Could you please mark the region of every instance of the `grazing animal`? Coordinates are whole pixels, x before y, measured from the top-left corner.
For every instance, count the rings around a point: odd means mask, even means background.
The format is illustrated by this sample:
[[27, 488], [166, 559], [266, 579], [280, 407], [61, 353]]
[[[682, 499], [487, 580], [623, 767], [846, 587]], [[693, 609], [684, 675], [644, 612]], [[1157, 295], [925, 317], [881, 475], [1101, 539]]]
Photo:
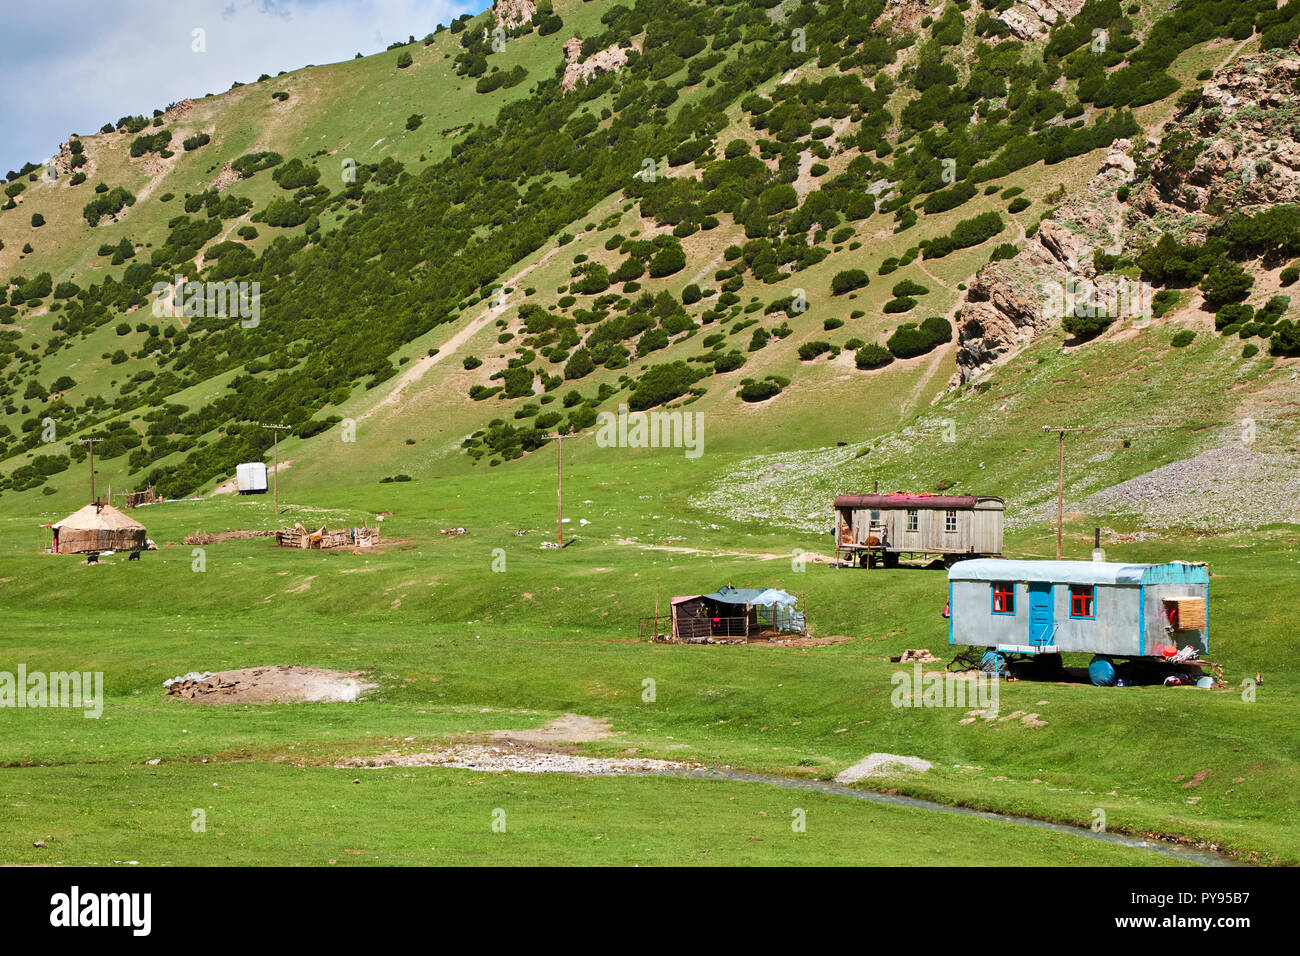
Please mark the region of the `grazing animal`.
[[97, 564], [99, 555], [95, 554], [87, 554], [86, 564]]
[[128, 561], [138, 561], [140, 558], [140, 551], [132, 551], [128, 557]]

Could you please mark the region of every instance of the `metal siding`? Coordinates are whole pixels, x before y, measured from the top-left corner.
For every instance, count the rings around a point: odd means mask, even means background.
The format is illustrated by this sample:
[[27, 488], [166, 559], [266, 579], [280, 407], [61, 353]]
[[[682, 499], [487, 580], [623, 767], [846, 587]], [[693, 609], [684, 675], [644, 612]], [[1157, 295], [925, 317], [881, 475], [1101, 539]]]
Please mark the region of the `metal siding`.
[[1022, 583], [1014, 581], [1015, 597], [1015, 613], [1010, 615], [991, 614], [991, 584], [987, 582], [950, 581], [950, 643], [958, 645], [991, 647], [998, 644], [1021, 644], [1026, 626], [1027, 593]]
[[[1175, 644], [1180, 648], [1189, 644], [1202, 653], [1208, 653], [1208, 583], [1196, 583], [1185, 581], [1153, 584], [1144, 587], [1144, 634], [1149, 653], [1155, 653], [1156, 645]], [[1207, 608], [1207, 626], [1203, 629], [1169, 632], [1165, 630], [1161, 604], [1164, 597], [1188, 596], [1199, 597], [1205, 600]]]
[[1070, 589], [1068, 585], [1060, 585], [1057, 589], [1057, 645], [1062, 652], [1075, 652], [1123, 656], [1134, 656], [1141, 653], [1139, 588], [1098, 584], [1094, 586], [1094, 617], [1090, 619], [1070, 618]]
[[949, 612], [948, 623], [948, 634], [949, 638], [948, 642], [951, 646], [954, 642], [954, 635], [953, 621], [955, 617], [953, 603], [953, 586], [950, 580], [948, 588], [948, 608]]
[[1146, 652], [1146, 601], [1145, 588], [1139, 585], [1138, 594], [1139, 626], [1138, 627], [1138, 652], [1140, 656], [1145, 656]]

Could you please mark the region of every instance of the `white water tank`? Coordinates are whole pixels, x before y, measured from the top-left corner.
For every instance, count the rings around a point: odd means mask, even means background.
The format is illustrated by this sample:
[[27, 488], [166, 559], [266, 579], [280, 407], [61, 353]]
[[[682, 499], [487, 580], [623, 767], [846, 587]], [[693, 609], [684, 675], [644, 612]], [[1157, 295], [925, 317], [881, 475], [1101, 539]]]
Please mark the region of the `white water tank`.
[[243, 494], [256, 494], [265, 493], [268, 489], [268, 470], [264, 463], [259, 462], [239, 464], [237, 467], [236, 482], [238, 493]]

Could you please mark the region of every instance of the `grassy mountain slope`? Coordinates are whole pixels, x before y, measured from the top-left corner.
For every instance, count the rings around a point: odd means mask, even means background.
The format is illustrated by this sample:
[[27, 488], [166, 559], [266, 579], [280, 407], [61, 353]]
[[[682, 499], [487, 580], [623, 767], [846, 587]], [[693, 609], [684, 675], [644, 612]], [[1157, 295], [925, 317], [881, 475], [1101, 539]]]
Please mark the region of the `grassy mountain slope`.
[[[224, 481], [236, 461], [264, 454], [270, 437], [250, 420], [279, 419], [318, 436], [283, 449], [298, 467], [360, 467], [376, 478], [438, 462], [459, 469], [450, 446], [497, 418], [518, 432], [496, 428], [477, 445], [482, 465], [529, 450], [548, 430], [531, 428], [530, 405], [563, 428], [583, 427], [594, 410], [629, 400], [647, 367], [738, 354], [743, 366], [696, 381], [692, 409], [727, 416], [710, 441], [743, 446], [750, 427], [797, 428], [803, 445], [846, 439], [824, 407], [864, 408], [863, 435], [898, 425], [937, 395], [952, 373], [947, 344], [873, 372], [854, 367], [859, 343], [883, 344], [900, 324], [933, 315], [955, 320], [963, 288], [998, 243], [1021, 244], [1057, 196], [1083, 186], [1097, 165], [1094, 152], [1040, 162], [989, 179], [1012, 146], [990, 152], [964, 130], [924, 129], [932, 72], [947, 69], [993, 124], [1002, 99], [981, 97], [975, 78], [1025, 96], [1043, 41], [1016, 46], [976, 4], [964, 4], [886, 45], [855, 31], [833, 56], [830, 25], [807, 17], [815, 7], [729, 8], [699, 20], [706, 49], [620, 8], [560, 4], [564, 28], [544, 36], [527, 28], [498, 51], [462, 42], [492, 21], [492, 10], [460, 29], [384, 54], [260, 81], [163, 114], [173, 145], [199, 130], [215, 138], [196, 150], [129, 158], [129, 131], [83, 137], [87, 182], [32, 183], [0, 219], [3, 264], [84, 289], [110, 275], [135, 287], [98, 295], [70, 330], [68, 312], [87, 299], [25, 298], [11, 285], [19, 365], [9, 365], [5, 422], [10, 473], [45, 455], [44, 467], [23, 471], [2, 493], [56, 495], [59, 508], [85, 494], [72, 470], [80, 436], [120, 428], [106, 453], [100, 480], [119, 489], [159, 480], [168, 494], [188, 494]], [[646, 108], [636, 85], [646, 73], [646, 91], [662, 96], [643, 153], [658, 150], [656, 183], [639, 182], [635, 145], [616, 153], [623, 168], [546, 170], [519, 159], [519, 184], [554, 224], [554, 238], [499, 222], [513, 198], [493, 213], [471, 209], [461, 186], [449, 197], [461, 211], [456, 232], [496, 253], [502, 270], [485, 273], [477, 250], [462, 247], [457, 279], [398, 246], [405, 206], [479, 151], [470, 129], [510, 102], [548, 104], [589, 140]], [[264, 323], [238, 337], [204, 323], [154, 320], [148, 283], [176, 275], [263, 280]], [[616, 347], [609, 368], [569, 377], [574, 347], [604, 317], [637, 314], [642, 296], [662, 294], [648, 320], [669, 330], [660, 349], [637, 332]], [[574, 269], [626, 265], [630, 242], [675, 243], [679, 233], [684, 263], [664, 277], [612, 283], [607, 294], [573, 294]], [[632, 65], [567, 94], [559, 86], [565, 38], [588, 36], [585, 58], [609, 39], [632, 50]], [[1030, 135], [1070, 132], [1063, 118], [1044, 122], [1054, 106], [1089, 126], [1120, 115], [1078, 104], [1053, 88], [1042, 101], [1019, 101]], [[274, 182], [275, 166], [232, 182], [228, 162], [264, 150], [320, 170], [317, 186], [295, 192]], [[1006, 224], [992, 240], [928, 260], [919, 248], [979, 214], [1000, 214]], [[1173, 90], [1244, 49], [1230, 38], [1194, 43], [1166, 69]], [[179, 204], [218, 183], [227, 208], [207, 208], [218, 228], [183, 235], [167, 227]], [[137, 202], [91, 230], [79, 210], [96, 181], [129, 190]], [[906, 221], [904, 208], [945, 195], [944, 152], [954, 154], [958, 188], [975, 178], [970, 198]], [[477, 50], [491, 63], [489, 76], [524, 67], [528, 80], [484, 95], [463, 71]], [[520, 397], [466, 403], [466, 391], [500, 386], [511, 361], [537, 374]], [[859, 72], [880, 89], [856, 110], [825, 84]], [[531, 118], [513, 113], [501, 140], [540, 156], [555, 140], [525, 139]], [[741, 383], [774, 377], [791, 383], [778, 397], [750, 405], [735, 398]], [[1139, 42], [1150, 23], [1143, 7], [1126, 19], [1117, 8], [1095, 18]], [[375, 271], [348, 261], [371, 250], [381, 256], [392, 279], [378, 296], [359, 288]], [[305, 223], [284, 228], [259, 222], [270, 203], [293, 196]], [[855, 181], [893, 211], [843, 218]], [[1157, 129], [1175, 108], [1172, 93], [1135, 110], [1136, 126]], [[884, 311], [900, 281], [925, 288], [906, 313]], [[128, 237], [136, 256], [117, 270], [95, 252]], [[833, 277], [859, 268], [872, 278], [866, 288], [832, 295]], [[731, 143], [748, 144], [746, 163], [762, 162], [757, 181], [722, 154]], [[829, 7], [838, 24], [870, 22], [875, 6]], [[782, 131], [759, 129], [771, 101], [788, 93]], [[795, 209], [763, 216], [748, 190], [764, 190], [765, 210], [786, 204], [777, 187], [794, 189]], [[785, 37], [798, 23], [813, 35], [806, 54], [787, 48]], [[720, 181], [725, 189], [701, 202], [679, 183]], [[754, 228], [785, 240], [750, 261]], [[763, 257], [803, 248], [816, 255], [781, 269]], [[340, 176], [346, 159], [374, 176], [350, 189]], [[562, 197], [582, 214], [566, 223], [541, 196]], [[339, 441], [338, 419], [357, 420], [356, 443]], [[45, 414], [59, 422], [56, 442], [39, 441]], [[757, 328], [785, 336], [749, 352]], [[811, 102], [827, 123], [815, 130], [800, 102]], [[761, 82], [733, 86], [738, 62]], [[577, 388], [583, 404], [563, 410], [557, 400]], [[703, 289], [703, 299], [681, 305], [687, 285]], [[446, 282], [483, 284], [464, 298]], [[25, 221], [39, 206], [47, 223], [34, 229]], [[207, 257], [234, 248], [233, 267]], [[858, 68], [830, 65], [847, 50]], [[1053, 85], [1070, 94], [1073, 69]], [[693, 66], [671, 69], [679, 48]], [[172, 357], [183, 372], [157, 375]], [[145, 407], [174, 407], [147, 420]], [[66, 374], [73, 387], [50, 392]], [[794, 295], [808, 306], [781, 308]]]

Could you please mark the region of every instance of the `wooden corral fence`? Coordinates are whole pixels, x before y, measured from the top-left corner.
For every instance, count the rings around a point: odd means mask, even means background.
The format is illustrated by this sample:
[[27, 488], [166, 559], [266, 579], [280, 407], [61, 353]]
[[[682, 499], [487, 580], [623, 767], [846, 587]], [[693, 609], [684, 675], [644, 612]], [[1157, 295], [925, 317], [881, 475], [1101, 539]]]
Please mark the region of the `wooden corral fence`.
[[330, 531], [324, 526], [314, 531], [306, 529], [300, 524], [295, 524], [294, 528], [275, 531], [276, 542], [280, 547], [304, 549], [327, 549], [361, 547], [365, 548], [377, 546], [380, 542], [380, 533], [378, 529], [371, 529], [366, 526]]
[[122, 493], [113, 496], [124, 498], [125, 506], [132, 509], [143, 505], [154, 504], [162, 499], [157, 495], [155, 486], [150, 485], [146, 490], [127, 493]]

